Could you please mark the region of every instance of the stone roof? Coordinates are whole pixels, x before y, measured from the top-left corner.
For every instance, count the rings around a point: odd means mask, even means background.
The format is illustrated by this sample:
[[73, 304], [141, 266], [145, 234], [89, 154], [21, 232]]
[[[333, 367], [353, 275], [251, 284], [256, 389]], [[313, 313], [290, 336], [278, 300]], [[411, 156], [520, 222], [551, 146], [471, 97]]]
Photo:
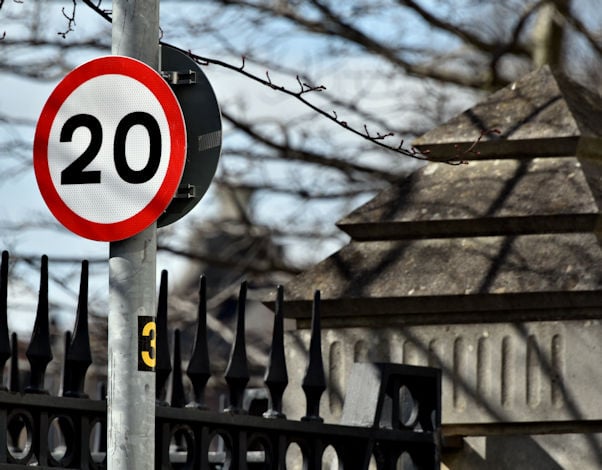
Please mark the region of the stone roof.
[[466, 166], [432, 162], [381, 193], [337, 223], [352, 239], [350, 244], [285, 285], [287, 315], [298, 319], [302, 328], [311, 311], [309, 306], [315, 289], [321, 290], [323, 324], [346, 326], [396, 321], [415, 323], [465, 322], [477, 314], [481, 322], [517, 319], [589, 318], [602, 304], [602, 252], [600, 244], [602, 177], [602, 99], [545, 67], [493, 94], [481, 103], [420, 137], [415, 144], [430, 149], [436, 157], [448, 158], [457, 146], [469, 145], [482, 130], [497, 128], [501, 133], [486, 135], [478, 147], [480, 151]]
[[337, 225], [355, 240], [381, 240], [468, 235], [478, 236], [504, 234], [516, 234], [592, 231], [600, 219], [600, 208], [583, 172], [581, 163], [574, 157], [486, 160], [459, 166], [437, 163], [429, 164], [408, 177], [400, 184], [384, 190], [373, 199], [341, 220]]
[[[414, 146], [422, 150], [428, 149], [433, 158], [448, 159], [458, 152], [456, 146], [461, 150], [469, 147], [485, 132], [478, 147], [480, 155], [462, 155], [462, 159], [485, 158], [505, 158], [576, 155], [579, 143], [583, 140], [602, 138], [602, 109], [600, 105], [600, 97], [560, 74], [554, 74], [547, 65], [491, 95], [485, 100], [438, 127], [424, 134], [414, 142]], [[495, 130], [499, 133], [488, 132]]]

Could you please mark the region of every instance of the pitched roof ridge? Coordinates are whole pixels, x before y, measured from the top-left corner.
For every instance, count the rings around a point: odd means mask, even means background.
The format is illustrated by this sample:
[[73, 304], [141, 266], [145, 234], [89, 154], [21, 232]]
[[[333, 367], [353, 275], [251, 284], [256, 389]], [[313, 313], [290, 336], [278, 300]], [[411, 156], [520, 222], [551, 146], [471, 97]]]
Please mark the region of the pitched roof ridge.
[[[457, 146], [461, 148], [474, 142], [482, 136], [475, 151], [461, 156], [467, 160], [476, 159], [575, 155], [580, 137], [591, 137], [602, 138], [602, 98], [562, 73], [543, 66], [509, 85], [495, 92], [477, 104], [416, 139], [413, 145], [422, 150], [429, 149], [434, 159], [447, 159], [454, 156]], [[489, 132], [495, 129], [497, 133]]]

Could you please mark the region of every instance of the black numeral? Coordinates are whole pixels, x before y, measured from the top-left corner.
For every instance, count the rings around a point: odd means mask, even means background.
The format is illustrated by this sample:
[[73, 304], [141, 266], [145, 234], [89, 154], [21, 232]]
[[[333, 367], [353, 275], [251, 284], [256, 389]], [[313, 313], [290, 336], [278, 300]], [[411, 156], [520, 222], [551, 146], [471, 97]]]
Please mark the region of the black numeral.
[[92, 184], [101, 182], [101, 175], [100, 171], [83, 171], [97, 155], [101, 147], [103, 137], [101, 123], [94, 116], [86, 114], [78, 114], [68, 119], [62, 127], [60, 135], [60, 142], [71, 142], [75, 129], [82, 127], [86, 127], [90, 132], [90, 142], [88, 146], [81, 156], [74, 161], [61, 172], [61, 184], [65, 185], [72, 184]]
[[[134, 184], [140, 184], [149, 181], [156, 173], [160, 163], [161, 153], [161, 137], [159, 125], [152, 115], [144, 112], [134, 112], [125, 116], [119, 123], [116, 130], [114, 142], [114, 157], [116, 169], [119, 175], [124, 181]], [[128, 165], [126, 157], [126, 140], [129, 130], [136, 125], [141, 125], [145, 127], [149, 136], [149, 157], [146, 166], [140, 170], [134, 170]]]

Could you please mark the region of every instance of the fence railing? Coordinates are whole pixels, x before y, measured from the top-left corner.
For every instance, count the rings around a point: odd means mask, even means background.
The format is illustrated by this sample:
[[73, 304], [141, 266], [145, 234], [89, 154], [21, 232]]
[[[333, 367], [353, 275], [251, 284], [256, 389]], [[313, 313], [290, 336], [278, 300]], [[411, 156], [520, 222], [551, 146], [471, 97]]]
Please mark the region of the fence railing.
[[[205, 389], [211, 376], [207, 338], [205, 279], [201, 277], [196, 336], [186, 371], [182, 370], [180, 333], [175, 329], [172, 362], [167, 341], [167, 275], [164, 271], [161, 278], [157, 316], [156, 380], [157, 384], [155, 467], [163, 469], [283, 469], [287, 468], [360, 470], [365, 469], [438, 469], [440, 459], [441, 377], [438, 369], [390, 364], [357, 364], [352, 371], [341, 424], [325, 424], [320, 416], [320, 400], [327, 387], [322, 363], [319, 292], [315, 295], [312, 316], [312, 328], [306, 372], [302, 384], [307, 413], [299, 421], [287, 419], [283, 411], [283, 395], [289, 384], [283, 338], [283, 291], [278, 287], [270, 355], [264, 379], [265, 389], [246, 389], [250, 378], [245, 346], [245, 321], [246, 283], [242, 282], [239, 296], [235, 337], [224, 376], [229, 396], [228, 407], [222, 411], [210, 411], [205, 402]], [[78, 306], [73, 333], [66, 335], [61, 396], [50, 396], [44, 387], [47, 366], [52, 359], [48, 310], [48, 257], [42, 256], [38, 307], [34, 327], [26, 354], [30, 367], [28, 383], [23, 392], [19, 391], [17, 338], [14, 333], [9, 337], [7, 316], [8, 252], [3, 252], [0, 273], [0, 374], [10, 358], [10, 386], [0, 391], [0, 469], [27, 466], [91, 469], [106, 469], [106, 402], [102, 391], [99, 399], [91, 399], [84, 392], [86, 373], [91, 363], [87, 305], [88, 265], [83, 261]], [[249, 404], [254, 395], [267, 405], [259, 415]], [[187, 398], [183, 381], [185, 372], [192, 384], [191, 397]], [[161, 400], [171, 375], [170, 401]]]

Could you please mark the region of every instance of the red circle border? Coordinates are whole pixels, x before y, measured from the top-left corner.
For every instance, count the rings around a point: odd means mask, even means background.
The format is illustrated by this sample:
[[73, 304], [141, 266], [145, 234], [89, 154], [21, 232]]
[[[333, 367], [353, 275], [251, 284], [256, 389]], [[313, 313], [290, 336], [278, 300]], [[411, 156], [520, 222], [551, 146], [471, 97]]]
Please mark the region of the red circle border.
[[[33, 149], [33, 158], [34, 170], [40, 191], [48, 207], [55, 217], [69, 230], [85, 238], [100, 241], [116, 241], [130, 237], [149, 227], [162, 213], [168, 206], [177, 190], [183, 173], [186, 156], [186, 129], [182, 111], [175, 95], [167, 83], [158, 72], [143, 62], [129, 57], [112, 55], [96, 58], [77, 67], [63, 78], [52, 92], [43, 108], [36, 127]], [[157, 193], [148, 204], [137, 213], [125, 220], [106, 224], [91, 221], [79, 215], [66, 205], [59, 194], [51, 178], [48, 159], [48, 144], [51, 128], [57, 113], [67, 98], [83, 83], [100, 75], [123, 75], [136, 80], [150, 90], [159, 102], [165, 114], [169, 128], [171, 146], [168, 166], [166, 174]]]

